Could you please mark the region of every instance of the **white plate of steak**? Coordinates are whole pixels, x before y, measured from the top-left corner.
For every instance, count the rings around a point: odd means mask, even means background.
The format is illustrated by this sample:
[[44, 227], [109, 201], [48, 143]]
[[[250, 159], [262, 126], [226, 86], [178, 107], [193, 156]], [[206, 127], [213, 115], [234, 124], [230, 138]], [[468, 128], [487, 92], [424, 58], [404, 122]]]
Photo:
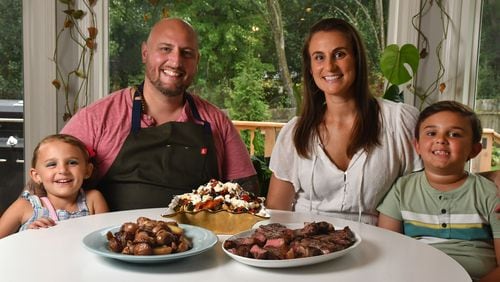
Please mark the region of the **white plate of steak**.
[[329, 223], [323, 221], [300, 224], [287, 224], [273, 223], [261, 225], [257, 228], [246, 231], [232, 236], [226, 239], [222, 245], [223, 251], [229, 256], [239, 262], [252, 266], [268, 268], [281, 268], [302, 266], [320, 263], [340, 257], [348, 253], [358, 246], [362, 241], [359, 235], [355, 233], [347, 226], [342, 228], [336, 227]]

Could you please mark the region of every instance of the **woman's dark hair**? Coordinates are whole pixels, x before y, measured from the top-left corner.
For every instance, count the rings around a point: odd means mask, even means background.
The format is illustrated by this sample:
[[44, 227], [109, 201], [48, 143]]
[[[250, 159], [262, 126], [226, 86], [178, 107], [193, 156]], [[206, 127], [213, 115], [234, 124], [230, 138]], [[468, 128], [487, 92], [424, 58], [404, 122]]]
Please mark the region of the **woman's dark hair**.
[[[31, 168], [35, 168], [38, 160], [39, 150], [41, 145], [54, 141], [61, 141], [68, 144], [72, 145], [80, 149], [84, 155], [87, 162], [91, 162], [92, 157], [85, 144], [77, 138], [70, 135], [64, 134], [54, 134], [46, 137], [39, 142], [35, 148], [33, 154], [31, 164]], [[47, 195], [46, 191], [42, 183], [37, 183], [31, 179], [27, 183], [25, 190], [29, 191], [32, 194], [42, 197]]]
[[470, 123], [472, 131], [472, 144], [481, 142], [482, 130], [481, 122], [480, 120], [472, 109], [465, 105], [456, 101], [443, 100], [432, 104], [425, 108], [419, 115], [415, 129], [415, 137], [418, 141], [419, 137], [421, 124], [429, 117], [440, 112], [444, 112], [446, 111], [456, 113], [468, 119]]
[[352, 130], [352, 141], [348, 147], [347, 154], [350, 158], [361, 148], [370, 151], [376, 146], [380, 144], [379, 139], [379, 132], [381, 128], [381, 122], [379, 116], [380, 109], [377, 101], [370, 93], [368, 81], [368, 68], [365, 48], [362, 40], [356, 29], [350, 24], [344, 20], [333, 18], [327, 18], [321, 20], [312, 26], [306, 39], [302, 50], [303, 98], [302, 110], [294, 132], [294, 144], [299, 155], [303, 157], [309, 157], [311, 152], [313, 139], [319, 134], [318, 131], [319, 126], [322, 122], [325, 111], [325, 95], [323, 91], [318, 88], [311, 73], [311, 58], [309, 52], [309, 47], [312, 36], [316, 33], [322, 31], [328, 32], [333, 31], [342, 32], [350, 42], [356, 62], [356, 75], [353, 84], [355, 98], [357, 111], [357, 115]]

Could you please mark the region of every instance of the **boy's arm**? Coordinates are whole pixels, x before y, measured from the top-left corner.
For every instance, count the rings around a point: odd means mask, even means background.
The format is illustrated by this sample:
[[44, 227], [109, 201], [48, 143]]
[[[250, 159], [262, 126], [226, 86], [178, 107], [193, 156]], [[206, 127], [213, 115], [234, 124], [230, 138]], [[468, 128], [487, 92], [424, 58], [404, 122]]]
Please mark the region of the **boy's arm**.
[[478, 174], [490, 180], [490, 181], [494, 182], [497, 187], [497, 189], [500, 189], [500, 170], [495, 170], [497, 171], [489, 171], [479, 172]]
[[[497, 196], [500, 200], [500, 170], [495, 170], [497, 171], [488, 171], [476, 173], [488, 179], [493, 182], [496, 186], [497, 190]], [[496, 206], [495, 210], [497, 214], [497, 219], [500, 219], [500, 201]]]
[[480, 280], [480, 282], [496, 282], [500, 281], [500, 239], [495, 239], [494, 241], [495, 251], [496, 255], [497, 267]]
[[379, 213], [378, 222], [378, 226], [395, 232], [402, 233], [403, 230], [402, 226], [402, 222], [386, 215], [381, 213]]

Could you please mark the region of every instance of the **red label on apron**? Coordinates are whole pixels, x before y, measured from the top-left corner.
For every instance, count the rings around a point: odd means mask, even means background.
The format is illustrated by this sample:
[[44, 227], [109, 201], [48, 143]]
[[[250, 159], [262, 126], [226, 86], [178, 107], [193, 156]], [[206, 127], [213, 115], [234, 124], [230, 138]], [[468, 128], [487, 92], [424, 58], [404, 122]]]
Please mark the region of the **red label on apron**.
[[208, 151], [209, 150], [205, 147], [201, 148], [201, 153], [200, 151], [201, 155], [206, 155]]

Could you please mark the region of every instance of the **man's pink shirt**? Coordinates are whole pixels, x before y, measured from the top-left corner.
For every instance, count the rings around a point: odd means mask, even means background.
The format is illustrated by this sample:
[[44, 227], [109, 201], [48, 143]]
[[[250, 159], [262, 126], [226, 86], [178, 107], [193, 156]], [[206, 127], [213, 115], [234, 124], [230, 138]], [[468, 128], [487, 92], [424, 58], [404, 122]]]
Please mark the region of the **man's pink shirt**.
[[[77, 137], [96, 152], [95, 158], [97, 169], [96, 177], [100, 179], [106, 174], [119, 152], [131, 129], [132, 101], [131, 87], [117, 91], [80, 110], [70, 119], [61, 132]], [[251, 162], [246, 148], [237, 130], [227, 116], [219, 109], [196, 95], [192, 95], [202, 119], [210, 123], [215, 146], [217, 151], [218, 168], [221, 182], [256, 175], [255, 170]], [[186, 102], [178, 122], [195, 122], [188, 104]], [[143, 114], [141, 120], [141, 128], [153, 126], [155, 121]]]

